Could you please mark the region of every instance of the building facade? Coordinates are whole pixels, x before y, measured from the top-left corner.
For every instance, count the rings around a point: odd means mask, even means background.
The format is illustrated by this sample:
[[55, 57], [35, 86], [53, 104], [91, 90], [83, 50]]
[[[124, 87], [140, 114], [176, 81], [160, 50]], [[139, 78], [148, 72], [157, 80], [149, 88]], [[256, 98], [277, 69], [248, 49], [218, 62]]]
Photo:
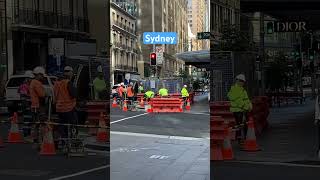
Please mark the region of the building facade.
[[133, 1], [111, 1], [111, 12], [110, 10], [111, 23], [111, 80], [112, 84], [124, 82], [126, 78], [126, 74], [130, 74], [130, 79], [138, 79], [134, 77], [139, 75], [138, 70], [138, 60], [137, 39], [136, 23], [135, 2]]
[[[90, 42], [95, 41], [90, 39], [88, 12], [88, 0], [82, 0], [75, 1], [71, 0], [43, 0], [39, 1], [27, 0], [16, 0], [12, 1], [7, 1], [6, 5], [7, 9], [7, 69], [9, 75], [32, 69], [36, 66], [40, 65], [46, 67], [48, 73], [57, 71], [59, 64], [63, 65], [65, 52], [65, 41], [80, 42]], [[59, 55], [59, 60], [55, 58], [58, 53]]]
[[[233, 24], [240, 25], [240, 0], [211, 0], [210, 3], [210, 11], [211, 15], [210, 20], [210, 31], [213, 33], [214, 37], [213, 41], [211, 45], [212, 46], [218, 45], [219, 44], [219, 40], [221, 36], [221, 33], [223, 25], [227, 23], [228, 24]], [[210, 47], [213, 48], [215, 47]]]
[[[191, 30], [194, 35], [197, 35], [198, 32], [203, 32], [208, 31], [206, 25], [206, 19], [207, 11], [206, 0], [188, 0], [188, 22], [190, 25]], [[208, 40], [200, 40], [194, 39], [196, 40], [192, 41], [192, 50], [195, 51], [206, 49], [207, 47]]]
[[[175, 55], [177, 53], [183, 52], [188, 50], [188, 37], [187, 4], [187, 0], [154, 0], [154, 10], [155, 32], [177, 32], [178, 36], [177, 45], [156, 45], [164, 49], [164, 59], [161, 65], [157, 66], [157, 69], [152, 69], [150, 66], [149, 57], [150, 53], [154, 51], [152, 45], [145, 45], [139, 40], [139, 46], [142, 53], [140, 57], [144, 63], [143, 68], [140, 68], [139, 72], [143, 71], [145, 77], [149, 77], [153, 74], [156, 74], [161, 77], [171, 77], [177, 75], [184, 70], [184, 62], [176, 58]], [[142, 39], [143, 32], [152, 32], [152, 0], [138, 0], [138, 31], [139, 39]]]

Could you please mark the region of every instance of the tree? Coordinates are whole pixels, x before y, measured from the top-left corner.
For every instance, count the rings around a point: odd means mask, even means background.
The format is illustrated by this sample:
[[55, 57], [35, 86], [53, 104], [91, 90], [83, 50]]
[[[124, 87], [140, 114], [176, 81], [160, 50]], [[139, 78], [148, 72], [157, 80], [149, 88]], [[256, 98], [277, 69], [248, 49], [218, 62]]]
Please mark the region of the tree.
[[283, 53], [280, 53], [279, 55], [275, 57], [274, 61], [270, 64], [270, 66], [266, 71], [266, 84], [268, 88], [272, 91], [278, 91], [282, 88], [286, 87], [287, 84], [288, 86], [289, 76], [288, 78], [289, 71], [288, 64], [287, 66], [286, 58]]
[[198, 79], [194, 81], [193, 84], [193, 90], [197, 90], [200, 89], [200, 81]]
[[221, 50], [230, 51], [250, 51], [255, 50], [255, 45], [253, 41], [252, 41], [247, 33], [241, 31], [239, 25], [225, 24], [222, 28], [221, 47], [220, 45]]

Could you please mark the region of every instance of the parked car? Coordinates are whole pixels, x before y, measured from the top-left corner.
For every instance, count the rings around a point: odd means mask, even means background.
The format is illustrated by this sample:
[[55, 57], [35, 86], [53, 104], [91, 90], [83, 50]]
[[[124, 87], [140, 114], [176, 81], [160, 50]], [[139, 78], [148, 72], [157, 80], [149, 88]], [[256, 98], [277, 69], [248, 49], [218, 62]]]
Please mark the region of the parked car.
[[[24, 81], [28, 78], [33, 78], [29, 75], [24, 75], [26, 74], [22, 75], [12, 75], [9, 79], [6, 84], [5, 97], [6, 104], [8, 108], [9, 112], [12, 112], [18, 109], [18, 105], [22, 100], [19, 93], [18, 92], [19, 86], [24, 83]], [[53, 84], [51, 78], [57, 78], [55, 77], [46, 76], [45, 74], [44, 78], [45, 77], [43, 81], [42, 81], [45, 91], [46, 96], [49, 97], [53, 98], [54, 95], [53, 90]]]

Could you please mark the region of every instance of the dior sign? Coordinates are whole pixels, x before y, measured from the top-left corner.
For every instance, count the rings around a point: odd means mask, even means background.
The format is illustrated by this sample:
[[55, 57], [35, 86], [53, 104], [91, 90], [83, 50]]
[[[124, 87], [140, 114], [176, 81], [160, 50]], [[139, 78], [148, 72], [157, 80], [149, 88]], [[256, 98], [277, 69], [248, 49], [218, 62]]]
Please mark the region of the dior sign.
[[307, 31], [307, 22], [303, 21], [297, 22], [283, 22], [275, 21], [274, 24], [274, 31], [277, 32], [296, 32]]

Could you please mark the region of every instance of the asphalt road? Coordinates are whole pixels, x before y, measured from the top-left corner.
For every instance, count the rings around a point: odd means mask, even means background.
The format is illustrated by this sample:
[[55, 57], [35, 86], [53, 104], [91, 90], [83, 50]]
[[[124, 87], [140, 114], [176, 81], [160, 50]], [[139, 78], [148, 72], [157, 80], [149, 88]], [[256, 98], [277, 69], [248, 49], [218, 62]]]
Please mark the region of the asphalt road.
[[[89, 180], [87, 179], [104, 180], [109, 179], [109, 167], [108, 163], [110, 158], [98, 153], [90, 155], [83, 157], [74, 157], [68, 158], [64, 155], [46, 156], [40, 156], [36, 150], [32, 146], [32, 144], [11, 144], [5, 143], [5, 147], [0, 148], [0, 175], [1, 179], [8, 180], [12, 180], [31, 179], [35, 180], [54, 179], [58, 180], [61, 179], [66, 179]], [[5, 140], [7, 135], [7, 127], [1, 124], [0, 132], [0, 136]]]
[[200, 138], [205, 138], [209, 137], [209, 114], [205, 114], [177, 113], [150, 113], [150, 114], [143, 112], [125, 112], [125, 113], [118, 109], [111, 109], [111, 131], [116, 131], [136, 133], [151, 134], [163, 135], [174, 136], [195, 137]]

